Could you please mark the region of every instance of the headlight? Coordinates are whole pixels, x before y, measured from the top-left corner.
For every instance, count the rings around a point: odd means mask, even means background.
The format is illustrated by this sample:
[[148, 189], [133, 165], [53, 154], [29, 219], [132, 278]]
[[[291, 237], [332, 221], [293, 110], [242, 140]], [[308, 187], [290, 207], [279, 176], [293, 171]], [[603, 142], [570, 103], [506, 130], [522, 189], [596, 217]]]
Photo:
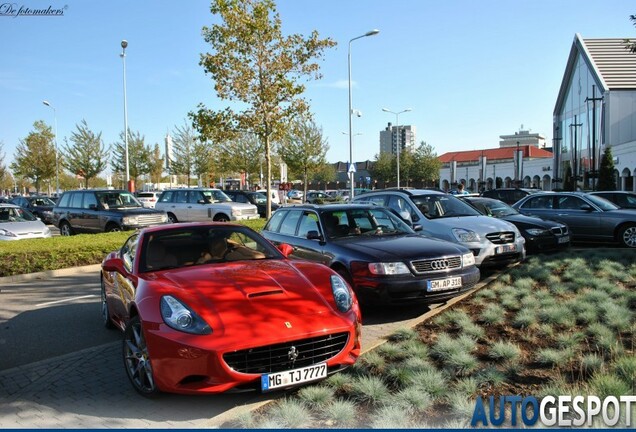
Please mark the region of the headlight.
[[240, 216], [242, 214], [242, 210], [240, 209], [238, 209], [232, 208], [231, 212], [233, 216]]
[[453, 228], [452, 232], [456, 239], [460, 242], [466, 243], [471, 242], [479, 242], [480, 238], [478, 234], [473, 231], [461, 228]]
[[45, 236], [47, 236], [51, 234], [51, 233], [50, 229], [46, 226], [45, 225], [43, 232]]
[[372, 263], [368, 264], [368, 268], [371, 274], [378, 275], [390, 275], [409, 274], [410, 272], [409, 268], [405, 264], [401, 262], [393, 262], [389, 263]]
[[213, 331], [208, 324], [193, 311], [174, 297], [168, 295], [162, 297], [160, 303], [161, 314], [164, 321], [168, 326], [176, 330], [188, 333], [202, 335], [209, 334]]
[[462, 263], [463, 267], [465, 267], [476, 264], [475, 263], [475, 259], [473, 253], [470, 253], [462, 255]]
[[122, 221], [124, 225], [138, 225], [138, 217], [136, 216], [126, 216], [124, 217], [123, 217]]
[[525, 230], [527, 233], [533, 236], [537, 236], [548, 235], [549, 233], [549, 231], [544, 229], [536, 228], [531, 228]]
[[335, 303], [339, 311], [346, 312], [350, 310], [352, 305], [353, 301], [351, 294], [345, 282], [341, 277], [333, 274], [330, 278]]
[[165, 223], [168, 222], [169, 218], [168, 219], [167, 213], [166, 215], [165, 213], [161, 215], [161, 222]]
[[14, 233], [5, 229], [0, 229], [0, 236], [9, 237], [17, 237]]

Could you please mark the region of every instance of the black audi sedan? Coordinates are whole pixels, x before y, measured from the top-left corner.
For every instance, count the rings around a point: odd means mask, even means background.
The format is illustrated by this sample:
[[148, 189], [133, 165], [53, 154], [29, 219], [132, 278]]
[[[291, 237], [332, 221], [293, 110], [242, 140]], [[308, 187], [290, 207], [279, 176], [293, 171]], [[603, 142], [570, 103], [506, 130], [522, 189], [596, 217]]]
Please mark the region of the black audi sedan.
[[281, 207], [272, 216], [263, 229], [262, 235], [276, 245], [287, 243], [294, 248], [290, 258], [304, 259], [323, 263], [342, 275], [350, 283], [361, 302], [378, 304], [431, 303], [443, 302], [470, 289], [479, 281], [480, 275], [472, 252], [463, 246], [443, 240], [420, 236], [388, 208], [367, 204], [336, 204], [318, 205], [306, 204]]
[[537, 253], [555, 251], [568, 248], [571, 245], [569, 231], [567, 225], [557, 222], [536, 217], [523, 215], [507, 204], [499, 200], [490, 198], [478, 197], [462, 197], [462, 199], [470, 204], [483, 214], [505, 220], [515, 225], [526, 240], [525, 244], [527, 253]]

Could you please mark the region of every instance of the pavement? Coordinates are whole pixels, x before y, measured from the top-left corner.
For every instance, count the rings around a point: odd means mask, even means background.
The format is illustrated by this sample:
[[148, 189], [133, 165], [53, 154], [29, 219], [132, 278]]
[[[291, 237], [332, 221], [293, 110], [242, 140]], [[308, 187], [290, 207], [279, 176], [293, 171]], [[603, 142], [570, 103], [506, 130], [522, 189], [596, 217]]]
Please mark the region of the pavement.
[[[263, 395], [253, 392], [224, 395], [188, 396], [166, 394], [154, 399], [143, 398], [132, 389], [121, 362], [121, 342], [104, 344], [65, 355], [10, 369], [0, 372], [0, 428], [203, 428], [218, 427], [241, 412], [259, 407], [285, 393]], [[366, 352], [384, 342], [385, 337], [402, 327], [412, 327], [430, 318], [484, 286], [494, 279], [494, 275], [482, 280], [475, 289], [444, 304], [412, 308], [384, 313], [364, 323], [362, 347]], [[86, 267], [42, 274], [11, 278], [11, 283], [67, 275], [74, 271], [86, 271]], [[10, 279], [0, 278], [0, 285]], [[96, 266], [89, 266], [91, 271]]]

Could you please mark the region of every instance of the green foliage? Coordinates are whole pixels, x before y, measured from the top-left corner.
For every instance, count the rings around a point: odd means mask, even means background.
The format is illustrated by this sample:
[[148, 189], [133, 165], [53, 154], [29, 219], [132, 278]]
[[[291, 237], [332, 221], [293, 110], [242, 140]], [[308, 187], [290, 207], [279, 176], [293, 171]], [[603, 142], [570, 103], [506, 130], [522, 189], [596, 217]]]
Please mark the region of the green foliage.
[[357, 420], [357, 410], [356, 405], [354, 402], [346, 400], [337, 400], [323, 408], [323, 414], [327, 421], [333, 422], [335, 427], [345, 428], [354, 426]]
[[43, 121], [36, 121], [33, 125], [34, 131], [29, 132], [28, 136], [19, 142], [14, 155], [14, 162], [9, 166], [16, 177], [20, 177], [28, 179], [35, 183], [36, 190], [40, 192], [42, 182], [51, 179], [55, 177], [56, 159], [56, 150], [54, 142], [54, 134], [50, 127], [46, 125]]
[[[129, 128], [128, 133], [128, 162], [130, 179], [137, 183], [140, 176], [150, 173], [149, 164], [151, 156], [151, 151], [149, 147], [145, 145], [145, 137], [138, 132], [132, 132]], [[113, 172], [118, 174], [125, 178], [126, 169], [125, 161], [126, 157], [125, 144], [125, 136], [123, 130], [119, 136], [119, 141], [112, 145], [113, 155], [111, 165]]]
[[313, 419], [310, 409], [303, 403], [295, 399], [287, 398], [276, 404], [276, 406], [271, 410], [272, 420], [276, 423], [281, 425], [285, 428], [305, 428], [311, 426]]
[[70, 138], [71, 146], [65, 141], [63, 148], [63, 165], [68, 171], [74, 175], [81, 175], [85, 180], [84, 187], [89, 187], [90, 181], [107, 168], [107, 163], [109, 152], [105, 146], [101, 136], [101, 132], [96, 133], [89, 129], [86, 120], [82, 120], [81, 123], [76, 125], [76, 131], [73, 131]]
[[612, 151], [610, 146], [606, 146], [605, 150], [601, 158], [599, 170], [599, 176], [598, 181], [597, 190], [602, 191], [612, 191], [616, 190], [616, 182], [614, 174], [615, 167], [614, 166]]
[[301, 388], [298, 392], [298, 396], [300, 400], [304, 402], [309, 406], [319, 406], [317, 407], [325, 406], [330, 403], [331, 403], [334, 398], [335, 391], [332, 387], [321, 385], [314, 385]]
[[521, 353], [519, 346], [513, 343], [506, 341], [496, 341], [491, 347], [489, 354], [490, 357], [496, 360], [509, 361], [517, 361]]

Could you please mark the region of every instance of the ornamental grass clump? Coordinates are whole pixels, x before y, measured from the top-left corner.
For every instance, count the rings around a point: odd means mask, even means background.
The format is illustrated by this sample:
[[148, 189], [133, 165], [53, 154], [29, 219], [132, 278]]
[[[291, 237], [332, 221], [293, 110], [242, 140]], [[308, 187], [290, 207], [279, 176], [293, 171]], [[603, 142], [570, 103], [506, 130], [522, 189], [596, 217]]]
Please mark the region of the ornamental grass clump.
[[[633, 355], [624, 355], [616, 358], [612, 366], [613, 372], [625, 382], [630, 383], [634, 386], [636, 386], [636, 357]], [[636, 390], [636, 388], [632, 388], [632, 395]]]
[[[285, 398], [277, 403], [269, 412], [269, 416], [275, 423], [280, 425], [285, 428], [307, 428], [311, 426], [314, 420], [310, 409], [305, 404], [298, 400], [289, 398]], [[263, 427], [261, 424], [259, 427]]]
[[513, 327], [518, 328], [528, 328], [537, 322], [537, 311], [534, 309], [521, 309], [515, 316], [512, 321]]
[[598, 306], [599, 314], [602, 318], [602, 321], [609, 327], [614, 329], [619, 332], [627, 331], [631, 326], [634, 320], [632, 312], [627, 308], [610, 301], [602, 303]]
[[556, 349], [550, 348], [539, 349], [535, 356], [536, 362], [542, 365], [555, 367], [562, 369], [568, 366], [574, 358], [576, 354], [576, 350], [573, 348]]
[[413, 428], [414, 426], [411, 410], [399, 404], [392, 403], [384, 405], [370, 415], [371, 422], [370, 423], [370, 427], [376, 429], [406, 429]]
[[520, 297], [513, 295], [507, 294], [501, 296], [499, 302], [502, 307], [506, 310], [511, 312], [515, 312], [521, 309]]
[[352, 381], [352, 376], [348, 373], [337, 373], [332, 375], [322, 382], [332, 388], [337, 392], [345, 392], [350, 385]]
[[425, 360], [428, 356], [428, 346], [418, 340], [409, 340], [401, 343], [400, 342], [400, 346], [406, 355], [406, 361], [420, 359]]
[[388, 340], [395, 343], [408, 341], [417, 340], [418, 338], [418, 333], [414, 329], [410, 328], [405, 328], [403, 327], [398, 329], [388, 337]]
[[618, 338], [612, 329], [600, 323], [595, 323], [588, 326], [587, 333], [590, 337], [589, 342], [592, 348], [596, 350], [607, 358], [617, 351], [617, 346], [619, 343]]
[[494, 325], [503, 323], [505, 321], [506, 313], [505, 309], [497, 304], [487, 304], [484, 308], [479, 316], [479, 321], [486, 325]]
[[458, 392], [452, 392], [446, 396], [447, 402], [451, 409], [452, 413], [461, 418], [471, 418], [475, 410], [475, 401], [469, 397], [464, 393]]
[[587, 354], [582, 356], [580, 360], [580, 366], [581, 372], [585, 374], [586, 376], [590, 376], [599, 371], [603, 368], [605, 364], [604, 359], [600, 356], [596, 354]]
[[539, 322], [555, 325], [563, 326], [569, 328], [574, 326], [576, 322], [576, 315], [564, 304], [552, 304], [552, 305], [544, 308], [538, 311], [537, 316]]
[[321, 407], [331, 403], [335, 396], [335, 390], [331, 387], [323, 385], [315, 385], [311, 386], [307, 386], [300, 389], [297, 394], [301, 402], [303, 402], [309, 406], [314, 407]]
[[430, 394], [423, 392], [418, 386], [409, 386], [401, 390], [393, 395], [393, 404], [404, 407], [414, 412], [423, 412], [433, 405], [434, 401]]
[[373, 350], [365, 353], [361, 356], [351, 369], [352, 372], [357, 375], [366, 375], [370, 373], [380, 373], [385, 370], [386, 366], [386, 359], [377, 350]]
[[602, 399], [611, 396], [619, 397], [624, 395], [633, 394], [633, 383], [628, 384], [617, 376], [606, 373], [600, 373], [602, 374], [597, 374], [588, 382], [589, 388], [589, 393], [597, 396]]
[[352, 381], [350, 389], [350, 396], [356, 401], [372, 405], [378, 405], [386, 401], [392, 396], [390, 391], [382, 379], [376, 376], [358, 376]]
[[420, 371], [413, 376], [413, 379], [408, 386], [417, 388], [421, 391], [430, 395], [434, 398], [439, 398], [446, 394], [448, 390], [449, 384], [447, 377], [439, 370], [432, 368], [424, 371]]
[[358, 417], [357, 408], [356, 404], [352, 401], [346, 400], [336, 400], [322, 408], [321, 414], [327, 423], [332, 426], [342, 428], [348, 428], [353, 427], [356, 425]]
[[491, 358], [498, 361], [506, 362], [510, 362], [517, 361], [521, 354], [521, 350], [517, 344], [511, 342], [505, 341], [496, 341], [490, 348], [488, 355]]
[[378, 347], [376, 350], [380, 356], [384, 358], [387, 362], [391, 363], [397, 361], [403, 360], [407, 356], [399, 344], [391, 342], [386, 342]]
[[556, 344], [558, 348], [565, 349], [574, 348], [578, 347], [580, 343], [584, 340], [585, 334], [581, 332], [574, 332], [570, 333], [559, 333], [555, 338]]

